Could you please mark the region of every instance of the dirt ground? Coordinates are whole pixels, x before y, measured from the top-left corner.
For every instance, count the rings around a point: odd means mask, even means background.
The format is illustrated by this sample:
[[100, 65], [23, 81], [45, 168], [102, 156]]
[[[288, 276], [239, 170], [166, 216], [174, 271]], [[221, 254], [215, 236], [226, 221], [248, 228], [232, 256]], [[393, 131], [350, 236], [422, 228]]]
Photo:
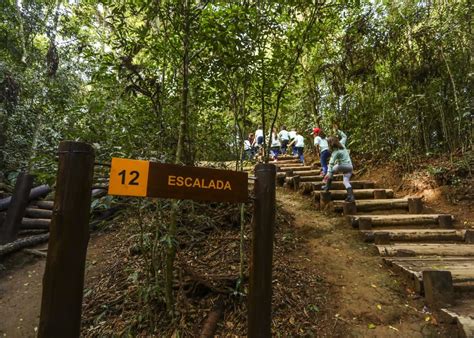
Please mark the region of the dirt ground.
[[455, 336], [455, 328], [438, 324], [436, 315], [431, 313], [425, 307], [421, 298], [405, 287], [402, 279], [386, 267], [371, 245], [363, 243], [356, 232], [345, 225], [344, 218], [325, 215], [315, 211], [309, 199], [297, 194], [284, 192], [282, 188], [276, 196], [283, 206], [295, 215], [295, 225], [310, 242], [306, 252], [301, 252], [310, 268], [318, 270], [322, 277], [332, 286], [332, 300], [326, 310], [334, 319], [334, 336], [367, 337], [446, 337]]
[[[305, 265], [302, 270], [317, 272], [325, 286], [324, 308], [318, 309], [320, 336], [331, 337], [455, 337], [455, 328], [437, 322], [437, 316], [424, 307], [423, 300], [405, 286], [403, 280], [386, 267], [371, 245], [363, 243], [356, 232], [345, 225], [343, 218], [322, 214], [314, 210], [309, 199], [297, 194], [278, 189], [277, 196], [279, 204], [294, 216], [294, 226], [299, 238], [304, 238], [304, 244], [299, 251], [292, 252], [288, 260], [297, 265]], [[45, 262], [45, 258], [38, 258], [22, 253], [18, 253], [2, 263], [4, 267], [0, 274], [0, 336], [11, 337], [34, 337], [37, 331], [41, 294], [41, 283]], [[116, 232], [92, 234], [87, 257], [85, 292], [96, 285], [96, 279], [102, 275], [113, 262], [114, 252], [119, 244]], [[319, 293], [322, 289], [315, 289], [308, 292]]]
[[[0, 269], [0, 336], [7, 337], [36, 337], [36, 333], [38, 328], [41, 303], [42, 281], [46, 260], [45, 258], [38, 258], [25, 253], [18, 253], [1, 262]], [[107, 243], [112, 234], [102, 234], [98, 233], [91, 236], [88, 248], [86, 271], [86, 279], [90, 281], [103, 266], [95, 263], [103, 260], [103, 264], [107, 264], [106, 256], [107, 254]], [[38, 249], [46, 248], [47, 244], [36, 247]]]

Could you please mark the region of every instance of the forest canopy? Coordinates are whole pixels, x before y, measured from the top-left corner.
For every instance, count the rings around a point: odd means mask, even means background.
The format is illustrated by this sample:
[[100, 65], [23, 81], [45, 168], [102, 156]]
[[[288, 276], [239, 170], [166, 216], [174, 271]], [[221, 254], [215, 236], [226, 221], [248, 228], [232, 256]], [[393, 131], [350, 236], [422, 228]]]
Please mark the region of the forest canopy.
[[298, 128], [309, 140], [311, 127], [328, 127], [337, 122], [350, 136], [349, 146], [354, 153], [388, 157], [392, 159], [409, 159], [413, 156], [459, 151], [472, 146], [472, 62], [471, 1], [466, 1], [231, 1], [151, 1], [7, 0], [0, 3], [0, 170], [3, 174], [29, 166], [44, 180], [51, 179], [58, 142], [64, 138], [94, 143], [99, 159], [109, 160], [111, 156], [142, 158], [190, 164], [202, 160], [228, 160], [238, 158], [241, 140], [261, 123], [266, 131], [274, 124]]

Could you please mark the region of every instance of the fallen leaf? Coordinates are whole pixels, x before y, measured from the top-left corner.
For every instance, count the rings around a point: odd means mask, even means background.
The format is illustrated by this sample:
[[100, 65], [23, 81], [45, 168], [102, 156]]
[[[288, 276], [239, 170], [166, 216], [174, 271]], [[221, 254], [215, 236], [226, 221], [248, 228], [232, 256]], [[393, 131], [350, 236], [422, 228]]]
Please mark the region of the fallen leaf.
[[376, 327], [376, 325], [372, 323], [369, 323], [368, 326], [369, 329], [375, 329]]
[[379, 304], [378, 303], [377, 308], [378, 310], [382, 310], [382, 306]]
[[378, 287], [374, 284], [372, 284], [370, 285], [374, 288], [376, 288]]
[[290, 324], [294, 325], [295, 324], [295, 320], [294, 317], [291, 317], [289, 320]]
[[430, 316], [426, 316], [425, 318], [425, 322], [427, 322], [431, 320], [431, 317]]

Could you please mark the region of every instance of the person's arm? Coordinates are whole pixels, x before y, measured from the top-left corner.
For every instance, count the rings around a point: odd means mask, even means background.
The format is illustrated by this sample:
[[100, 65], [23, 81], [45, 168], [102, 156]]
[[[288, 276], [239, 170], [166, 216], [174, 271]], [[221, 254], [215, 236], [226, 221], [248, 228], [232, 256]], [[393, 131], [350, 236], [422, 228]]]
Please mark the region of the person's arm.
[[338, 135], [340, 138], [340, 143], [345, 146], [345, 145], [347, 141], [347, 135], [342, 131], [338, 129], [337, 131]]
[[319, 139], [318, 141], [317, 137], [315, 137], [314, 142], [315, 150], [317, 155], [319, 156], [320, 152]]

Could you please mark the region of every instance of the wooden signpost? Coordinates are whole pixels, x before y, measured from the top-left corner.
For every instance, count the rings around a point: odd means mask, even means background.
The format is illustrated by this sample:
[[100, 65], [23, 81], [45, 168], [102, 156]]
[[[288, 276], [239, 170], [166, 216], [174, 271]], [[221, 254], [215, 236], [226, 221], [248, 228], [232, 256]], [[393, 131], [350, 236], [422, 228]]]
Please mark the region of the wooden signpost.
[[109, 195], [116, 195], [184, 199], [189, 199], [200, 201], [231, 202], [236, 203], [248, 201], [248, 173], [225, 170], [197, 167], [193, 167], [159, 163], [137, 160], [113, 158], [110, 171], [109, 190]]
[[[92, 148], [87, 144], [67, 141], [61, 143], [59, 169], [47, 261], [44, 279], [40, 322], [38, 337], [79, 337], [86, 251], [89, 234], [88, 222], [90, 210], [94, 154]], [[113, 158], [110, 171], [109, 188], [109, 195], [169, 198], [219, 202], [244, 203], [248, 201], [248, 173], [225, 170], [164, 164], [140, 160]], [[275, 184], [276, 166], [268, 164], [259, 164], [256, 168], [254, 211], [252, 230], [253, 235], [250, 268], [248, 327], [248, 337], [271, 337], [272, 258], [275, 215]]]

